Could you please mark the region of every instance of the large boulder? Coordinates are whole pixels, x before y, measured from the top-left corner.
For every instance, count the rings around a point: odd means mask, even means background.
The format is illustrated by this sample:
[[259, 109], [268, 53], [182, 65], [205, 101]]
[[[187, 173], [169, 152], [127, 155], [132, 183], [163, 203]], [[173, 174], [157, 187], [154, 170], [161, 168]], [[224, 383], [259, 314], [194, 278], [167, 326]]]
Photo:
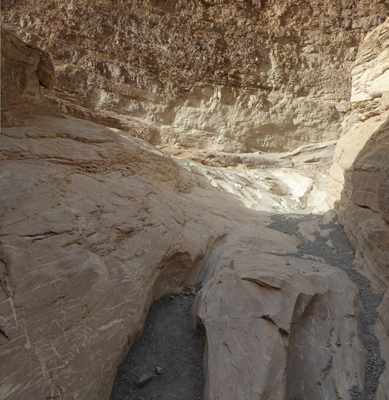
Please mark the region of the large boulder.
[[53, 113], [53, 107], [42, 97], [40, 87], [52, 88], [56, 81], [53, 67], [50, 56], [45, 52], [39, 49], [34, 46], [28, 45], [6, 30], [1, 28], [1, 120], [2, 126], [11, 126], [19, 123], [23, 120], [36, 114], [46, 114]]

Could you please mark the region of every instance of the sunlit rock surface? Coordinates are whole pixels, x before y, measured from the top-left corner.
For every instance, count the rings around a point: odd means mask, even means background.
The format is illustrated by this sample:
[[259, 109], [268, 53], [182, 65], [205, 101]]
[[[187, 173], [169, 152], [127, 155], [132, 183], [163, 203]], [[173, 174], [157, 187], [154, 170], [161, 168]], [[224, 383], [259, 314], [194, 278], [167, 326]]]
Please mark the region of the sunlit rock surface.
[[152, 143], [171, 148], [193, 148], [229, 152], [250, 152], [258, 150], [274, 152], [292, 150], [301, 145], [339, 139], [343, 119], [350, 109], [350, 70], [362, 38], [388, 17], [388, 1], [302, 1], [286, 0], [258, 1], [171, 0], [165, 1], [145, 0], [107, 2], [102, 0], [70, 2], [66, 0], [4, 1], [2, 5], [2, 23], [27, 42], [35, 44], [52, 54], [59, 84], [56, 90], [47, 93], [47, 97], [58, 105], [66, 113], [125, 130]]

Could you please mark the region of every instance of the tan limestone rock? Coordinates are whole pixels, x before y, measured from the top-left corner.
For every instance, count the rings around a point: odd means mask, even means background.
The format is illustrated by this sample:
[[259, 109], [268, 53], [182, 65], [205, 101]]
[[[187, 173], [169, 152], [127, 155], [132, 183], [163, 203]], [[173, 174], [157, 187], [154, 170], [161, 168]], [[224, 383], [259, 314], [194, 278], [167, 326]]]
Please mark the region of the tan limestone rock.
[[[356, 272], [365, 277], [378, 292], [385, 294], [378, 310], [378, 320], [375, 329], [380, 340], [381, 354], [388, 366], [389, 358], [388, 327], [389, 325], [388, 304], [389, 270], [389, 220], [388, 216], [389, 194], [389, 113], [387, 100], [389, 95], [389, 19], [367, 36], [361, 45], [353, 71], [353, 88], [351, 100], [357, 116], [361, 121], [356, 121], [339, 141], [334, 153], [334, 162], [330, 172], [331, 180], [328, 200], [335, 204], [336, 209], [353, 246], [357, 249], [355, 268]], [[380, 379], [377, 395], [378, 399], [387, 399], [389, 391], [389, 374], [387, 366]]]
[[366, 36], [360, 46], [355, 64], [352, 70], [352, 87], [351, 102], [359, 118], [363, 121], [375, 115], [378, 115], [389, 109], [389, 65], [388, 61], [389, 57], [389, 18], [385, 23], [381, 25]]
[[[226, 244], [217, 255], [214, 274], [198, 295], [198, 322], [206, 332], [206, 376], [205, 399], [257, 399], [314, 398], [319, 399], [336, 398], [351, 399], [350, 390], [354, 386], [361, 390], [359, 377], [364, 375], [365, 351], [358, 337], [358, 321], [361, 308], [356, 287], [343, 271], [317, 261], [290, 256], [282, 257], [276, 241], [281, 240], [266, 227], [260, 232], [248, 229], [228, 238]], [[294, 253], [298, 241], [282, 234], [283, 252]]]
[[388, 16], [389, 1], [310, 1], [278, 0], [261, 2], [253, 1], [234, 1], [230, 2], [189, 0], [113, 2], [52, 0], [50, 4], [42, 0], [24, 2], [2, 1], [2, 23], [28, 43], [35, 44], [52, 54], [59, 83], [57, 89], [46, 93], [47, 98], [59, 106], [63, 112], [127, 131], [152, 143], [170, 148], [210, 149], [224, 152], [287, 151], [309, 143], [339, 139], [343, 118], [350, 109], [350, 71], [361, 39]]
[[[117, 133], [101, 126], [80, 120], [42, 117], [32, 125], [3, 128], [0, 138], [1, 152], [1, 178], [0, 323], [1, 334], [0, 359], [0, 398], [43, 398], [59, 396], [66, 398], [108, 399], [117, 367], [129, 347], [140, 334], [150, 303], [163, 294], [180, 291], [189, 272], [195, 277], [213, 243], [225, 233], [227, 219], [212, 216], [202, 204], [201, 195], [211, 196], [210, 192], [201, 188], [206, 182], [198, 183], [167, 156], [122, 132]], [[199, 195], [185, 199], [185, 193], [190, 193], [194, 186], [198, 186]], [[213, 201], [223, 204], [222, 196], [215, 190]], [[229, 207], [230, 219], [234, 219], [234, 211]]]
[[[342, 397], [349, 400], [349, 388], [362, 386], [365, 357], [359, 338], [358, 321], [361, 307], [356, 288], [342, 271], [326, 264], [316, 257], [298, 258], [297, 253], [301, 239], [265, 227], [270, 223], [268, 215], [245, 207], [232, 195], [213, 187], [203, 175], [191, 173], [156, 148], [121, 131], [78, 119], [37, 116], [22, 125], [2, 127], [0, 138], [0, 396], [5, 399], [22, 398], [44, 399], [51, 398], [104, 400], [108, 399], [116, 370], [128, 349], [140, 334], [150, 303], [164, 294], [177, 292], [186, 284], [202, 280], [206, 282], [197, 299], [198, 317], [207, 337], [206, 371], [207, 375], [206, 399], [270, 398], [300, 397], [303, 387], [318, 399]], [[222, 101], [229, 101], [228, 93], [222, 93]], [[379, 200], [377, 205], [386, 209], [386, 202]]]
[[50, 103], [43, 98], [40, 92], [40, 84], [48, 88], [52, 88], [55, 82], [54, 69], [48, 54], [32, 46], [28, 45], [6, 30], [2, 28], [1, 33], [1, 105], [2, 109], [1, 118], [1, 122], [3, 126], [11, 126], [28, 117], [32, 118], [35, 113], [50, 113]]

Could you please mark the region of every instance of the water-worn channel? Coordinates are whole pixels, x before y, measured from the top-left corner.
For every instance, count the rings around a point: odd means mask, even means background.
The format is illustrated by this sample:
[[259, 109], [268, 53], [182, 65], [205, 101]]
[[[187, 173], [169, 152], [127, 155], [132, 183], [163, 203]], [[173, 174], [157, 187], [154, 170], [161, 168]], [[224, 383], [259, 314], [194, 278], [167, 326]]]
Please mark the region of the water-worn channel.
[[[204, 384], [203, 363], [204, 339], [201, 333], [194, 329], [191, 314], [191, 309], [194, 297], [194, 293], [190, 290], [181, 294], [163, 297], [151, 306], [149, 312], [141, 338], [134, 344], [118, 371], [111, 395], [110, 400], [199, 400], [203, 399]], [[152, 378], [143, 385], [139, 382], [139, 378], [148, 376]]]

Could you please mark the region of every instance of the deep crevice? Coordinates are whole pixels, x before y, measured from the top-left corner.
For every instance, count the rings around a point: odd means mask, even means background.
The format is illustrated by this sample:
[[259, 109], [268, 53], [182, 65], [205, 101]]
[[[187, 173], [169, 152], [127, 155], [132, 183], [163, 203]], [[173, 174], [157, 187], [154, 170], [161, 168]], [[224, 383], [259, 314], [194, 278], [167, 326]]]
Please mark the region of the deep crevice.
[[[126, 399], [137, 400], [183, 400], [199, 400], [203, 399], [204, 385], [203, 360], [204, 346], [204, 338], [201, 332], [195, 329], [191, 314], [191, 309], [195, 293], [192, 288], [188, 288], [186, 292], [176, 295], [165, 296], [151, 305], [147, 319], [140, 339], [134, 343], [118, 370], [111, 394], [110, 400], [122, 400]], [[152, 377], [142, 385], [139, 380], [142, 375]], [[163, 374], [158, 374], [157, 367], [162, 368]]]

